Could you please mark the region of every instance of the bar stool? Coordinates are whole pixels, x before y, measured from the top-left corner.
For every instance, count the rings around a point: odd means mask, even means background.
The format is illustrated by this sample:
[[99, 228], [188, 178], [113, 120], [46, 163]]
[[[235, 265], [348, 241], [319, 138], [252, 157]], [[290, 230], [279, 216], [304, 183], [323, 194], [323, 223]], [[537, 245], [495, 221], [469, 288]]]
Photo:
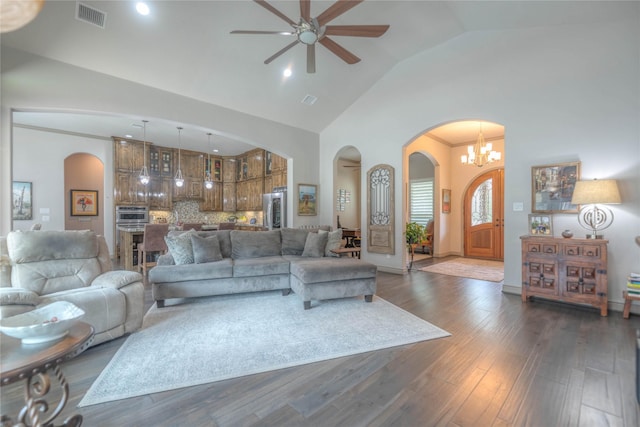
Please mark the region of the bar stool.
[[164, 238], [168, 234], [169, 228], [169, 224], [144, 224], [143, 242], [137, 245], [138, 257], [138, 270], [142, 272], [142, 274], [146, 276], [148, 269], [156, 265], [156, 260], [148, 261], [147, 258], [154, 253], [164, 254], [168, 250]]
[[235, 223], [231, 222], [222, 222], [218, 224], [218, 230], [234, 230], [235, 228]]

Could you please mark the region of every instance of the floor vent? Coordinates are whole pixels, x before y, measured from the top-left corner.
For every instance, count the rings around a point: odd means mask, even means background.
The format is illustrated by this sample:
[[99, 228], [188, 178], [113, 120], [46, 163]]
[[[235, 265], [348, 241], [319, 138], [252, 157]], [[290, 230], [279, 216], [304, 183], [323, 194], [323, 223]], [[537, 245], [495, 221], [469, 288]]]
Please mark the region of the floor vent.
[[79, 2], [76, 2], [76, 19], [94, 25], [103, 29], [106, 27], [106, 20], [107, 16], [105, 12], [99, 10]]
[[304, 104], [308, 105], [312, 105], [317, 101], [317, 97], [316, 97], [312, 95], [306, 95], [302, 100], [301, 102]]

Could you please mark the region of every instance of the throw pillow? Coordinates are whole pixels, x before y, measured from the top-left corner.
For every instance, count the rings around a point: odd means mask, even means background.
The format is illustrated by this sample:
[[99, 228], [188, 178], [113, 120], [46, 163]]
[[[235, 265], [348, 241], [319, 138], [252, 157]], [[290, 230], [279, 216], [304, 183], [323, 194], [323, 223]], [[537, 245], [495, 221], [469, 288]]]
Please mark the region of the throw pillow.
[[325, 257], [339, 257], [340, 255], [330, 251], [341, 248], [342, 242], [342, 229], [337, 229], [337, 230], [329, 232], [323, 230], [319, 230], [319, 234], [327, 234], [328, 238], [327, 243], [325, 249]]
[[175, 236], [165, 236], [165, 241], [176, 265], [190, 264], [194, 263], [193, 253], [193, 249], [191, 241], [191, 236], [197, 233], [191, 230]]
[[302, 255], [304, 257], [323, 257], [325, 253], [325, 248], [327, 243], [328, 237], [328, 233], [308, 233], [304, 248]]
[[193, 251], [194, 262], [197, 264], [219, 261], [223, 259], [220, 248], [220, 244], [216, 234], [208, 237], [201, 237], [195, 234], [191, 235], [191, 240]]
[[301, 255], [304, 249], [306, 241], [307, 235], [309, 232], [308, 230], [300, 229], [283, 228], [279, 231], [281, 231], [282, 243], [282, 255]]

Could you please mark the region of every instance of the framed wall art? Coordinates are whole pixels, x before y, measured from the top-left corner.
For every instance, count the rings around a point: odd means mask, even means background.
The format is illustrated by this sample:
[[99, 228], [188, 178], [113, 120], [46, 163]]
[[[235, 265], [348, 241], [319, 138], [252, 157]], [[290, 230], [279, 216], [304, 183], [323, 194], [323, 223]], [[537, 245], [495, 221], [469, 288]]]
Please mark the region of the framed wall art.
[[13, 181], [12, 186], [12, 220], [32, 220], [33, 216], [32, 201], [32, 182]]
[[310, 184], [298, 184], [298, 215], [305, 215], [312, 216], [317, 215], [317, 186]]
[[90, 190], [70, 190], [70, 206], [71, 216], [98, 216], [98, 191]]
[[551, 215], [529, 214], [529, 234], [539, 236], [553, 236], [552, 218]]
[[449, 189], [443, 189], [442, 192], [442, 213], [447, 214], [451, 213], [451, 190]]
[[540, 166], [533, 166], [531, 170], [532, 182], [532, 212], [537, 213], [578, 213], [578, 205], [572, 205], [571, 201], [576, 182], [580, 179], [580, 162], [564, 163]]

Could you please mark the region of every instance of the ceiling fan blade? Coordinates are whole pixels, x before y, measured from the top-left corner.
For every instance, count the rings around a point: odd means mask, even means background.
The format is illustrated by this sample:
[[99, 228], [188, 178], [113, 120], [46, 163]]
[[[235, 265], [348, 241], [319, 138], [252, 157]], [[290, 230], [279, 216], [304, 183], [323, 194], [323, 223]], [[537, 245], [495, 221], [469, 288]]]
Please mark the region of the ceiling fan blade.
[[306, 22], [310, 22], [311, 18], [310, 13], [310, 0], [300, 0], [300, 10], [301, 16]]
[[315, 57], [316, 59], [315, 50], [315, 44], [311, 44], [313, 45], [307, 45], [307, 73], [315, 73], [316, 69], [316, 62]]
[[344, 61], [349, 64], [354, 64], [360, 62], [360, 58], [359, 58], [341, 46], [337, 43], [327, 37], [324, 37], [319, 40], [319, 42], [333, 53], [339, 57]]
[[339, 0], [323, 12], [316, 18], [320, 26], [323, 26], [332, 20], [343, 14], [352, 8], [356, 6], [364, 0]]
[[294, 35], [294, 32], [272, 31], [248, 30], [235, 30], [230, 32], [230, 34], [264, 34], [285, 35]]
[[296, 23], [274, 7], [272, 6], [264, 0], [253, 0], [261, 6], [282, 19], [286, 22], [293, 26], [294, 25], [296, 25]]
[[286, 46], [264, 61], [264, 64], [268, 64], [294, 46], [299, 43], [299, 40], [295, 40], [295, 41]]
[[381, 37], [388, 29], [390, 25], [343, 25], [341, 26], [326, 26], [325, 33], [326, 35], [339, 36], [372, 37]]

